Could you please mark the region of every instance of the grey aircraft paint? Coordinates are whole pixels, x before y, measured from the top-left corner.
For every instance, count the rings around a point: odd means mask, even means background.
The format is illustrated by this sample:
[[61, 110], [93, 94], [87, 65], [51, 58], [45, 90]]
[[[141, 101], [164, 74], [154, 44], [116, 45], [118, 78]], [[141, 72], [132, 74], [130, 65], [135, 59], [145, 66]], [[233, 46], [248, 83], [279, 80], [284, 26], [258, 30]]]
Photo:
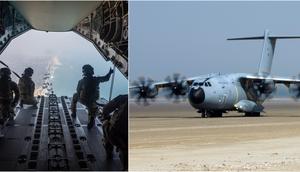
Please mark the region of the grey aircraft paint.
[[[189, 103], [196, 109], [201, 112], [203, 117], [218, 116], [222, 116], [222, 113], [233, 110], [243, 112], [247, 115], [259, 115], [263, 110], [262, 104], [276, 89], [275, 84], [284, 84], [289, 87], [293, 84], [300, 97], [300, 80], [293, 78], [280, 78], [271, 76], [271, 69], [274, 53], [277, 38], [278, 39], [289, 39], [300, 38], [300, 36], [273, 36], [267, 29], [263, 36], [250, 37], [232, 38], [227, 40], [264, 40], [260, 63], [258, 73], [252, 74], [243, 73], [223, 74], [225, 75], [217, 74], [213, 74], [205, 76], [195, 77], [186, 79], [182, 82], [172, 81], [152, 83], [148, 85], [143, 84], [131, 87], [131, 89], [138, 89], [137, 93], [139, 101], [142, 98], [146, 99], [150, 97], [154, 97], [157, 95], [160, 88], [171, 88], [172, 92], [177, 96], [181, 96], [183, 92], [188, 95]], [[187, 82], [190, 86], [188, 87], [184, 86]], [[178, 91], [179, 88], [183, 90]]]

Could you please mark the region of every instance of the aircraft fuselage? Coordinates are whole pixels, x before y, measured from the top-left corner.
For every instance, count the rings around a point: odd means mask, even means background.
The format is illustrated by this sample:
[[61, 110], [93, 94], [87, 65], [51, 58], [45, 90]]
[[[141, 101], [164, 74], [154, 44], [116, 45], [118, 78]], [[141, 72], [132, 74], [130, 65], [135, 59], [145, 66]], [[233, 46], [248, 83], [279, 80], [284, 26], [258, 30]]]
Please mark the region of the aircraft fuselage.
[[198, 109], [226, 111], [229, 110], [236, 110], [235, 106], [239, 101], [244, 100], [249, 100], [246, 91], [240, 81], [240, 77], [248, 75], [241, 73], [234, 73], [236, 74], [215, 75], [208, 79], [198, 79], [193, 82], [188, 92], [188, 96], [189, 102], [194, 108]]

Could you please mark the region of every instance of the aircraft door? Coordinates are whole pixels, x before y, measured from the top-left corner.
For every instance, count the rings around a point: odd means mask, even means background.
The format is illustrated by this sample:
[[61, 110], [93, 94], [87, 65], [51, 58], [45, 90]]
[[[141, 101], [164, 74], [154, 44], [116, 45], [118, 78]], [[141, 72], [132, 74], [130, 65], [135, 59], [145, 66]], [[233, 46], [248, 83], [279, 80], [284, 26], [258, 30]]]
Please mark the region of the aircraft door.
[[219, 108], [225, 108], [227, 104], [227, 100], [228, 100], [230, 94], [230, 90], [229, 90], [227, 85], [225, 84], [223, 85], [222, 83], [221, 88], [221, 94], [218, 96]]

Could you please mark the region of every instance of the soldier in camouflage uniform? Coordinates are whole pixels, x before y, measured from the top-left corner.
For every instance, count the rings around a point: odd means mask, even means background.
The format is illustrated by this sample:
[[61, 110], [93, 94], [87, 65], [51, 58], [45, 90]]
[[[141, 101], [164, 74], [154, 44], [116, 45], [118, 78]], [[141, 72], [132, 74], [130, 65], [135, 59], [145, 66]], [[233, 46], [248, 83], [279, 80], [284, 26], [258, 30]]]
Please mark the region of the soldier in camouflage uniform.
[[20, 97], [19, 90], [17, 84], [13, 81], [12, 81], [10, 76], [11, 74], [11, 72], [9, 68], [1, 68], [0, 71], [0, 136], [4, 137], [1, 131], [1, 130], [3, 127], [5, 121], [9, 118], [13, 118], [15, 114], [14, 113], [14, 108], [16, 107], [17, 103], [19, 100], [19, 95]]
[[92, 128], [94, 126], [95, 122], [95, 114], [97, 110], [97, 106], [96, 102], [99, 98], [99, 94], [100, 94], [99, 90], [99, 86], [100, 82], [104, 82], [108, 81], [113, 72], [112, 68], [105, 76], [96, 76], [98, 77], [93, 76], [94, 74], [94, 70], [92, 66], [87, 64], [82, 67], [83, 79], [81, 79], [78, 83], [77, 88], [77, 92], [73, 95], [71, 107], [72, 115], [74, 117], [76, 117], [76, 105], [78, 101], [87, 107], [88, 111], [88, 116], [89, 120], [88, 125], [88, 129]]
[[119, 95], [107, 104], [104, 106], [103, 111], [102, 122], [103, 120], [103, 131], [104, 137], [103, 142], [106, 153], [107, 159], [111, 159], [112, 158], [113, 146], [114, 145], [118, 148], [120, 153], [119, 153], [123, 166], [123, 170], [127, 170], [128, 168], [128, 95]]
[[32, 76], [34, 71], [32, 70], [34, 69], [30, 68], [31, 67], [25, 69], [23, 75], [22, 73], [22, 77], [19, 80], [18, 85], [20, 92], [21, 97], [20, 104], [21, 109], [22, 108], [24, 103], [25, 104], [33, 105], [34, 108], [37, 108], [37, 101], [34, 96], [35, 84], [32, 80]]

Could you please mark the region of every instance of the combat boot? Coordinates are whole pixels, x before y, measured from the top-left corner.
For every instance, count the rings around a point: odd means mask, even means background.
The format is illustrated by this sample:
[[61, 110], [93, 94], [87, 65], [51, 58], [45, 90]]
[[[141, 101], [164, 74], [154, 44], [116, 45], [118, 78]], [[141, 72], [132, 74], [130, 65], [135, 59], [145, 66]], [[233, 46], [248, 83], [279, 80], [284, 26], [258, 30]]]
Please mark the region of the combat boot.
[[71, 116], [74, 118], [76, 118], [76, 109], [71, 108]]
[[70, 109], [71, 111], [71, 115], [74, 119], [76, 116], [76, 110], [77, 110], [76, 106], [71, 105]]
[[15, 114], [14, 109], [10, 109], [10, 111], [8, 117], [9, 121], [13, 121], [15, 116], [17, 115]]
[[90, 117], [87, 127], [89, 129], [91, 129], [95, 124], [95, 117]]
[[4, 119], [2, 117], [0, 120], [0, 138], [3, 138], [4, 136], [3, 130], [4, 126], [3, 127], [4, 123]]
[[19, 105], [21, 109], [22, 107], [23, 109], [23, 101], [21, 100]]
[[109, 160], [113, 159], [113, 145], [107, 140], [103, 138], [102, 143], [103, 141], [103, 145], [105, 149], [106, 155], [106, 159]]
[[3, 138], [4, 136], [4, 134], [1, 128], [0, 131], [0, 138]]
[[36, 103], [31, 107], [34, 109], [38, 109], [37, 103]]
[[73, 118], [76, 118], [76, 112], [72, 112], [71, 115]]

